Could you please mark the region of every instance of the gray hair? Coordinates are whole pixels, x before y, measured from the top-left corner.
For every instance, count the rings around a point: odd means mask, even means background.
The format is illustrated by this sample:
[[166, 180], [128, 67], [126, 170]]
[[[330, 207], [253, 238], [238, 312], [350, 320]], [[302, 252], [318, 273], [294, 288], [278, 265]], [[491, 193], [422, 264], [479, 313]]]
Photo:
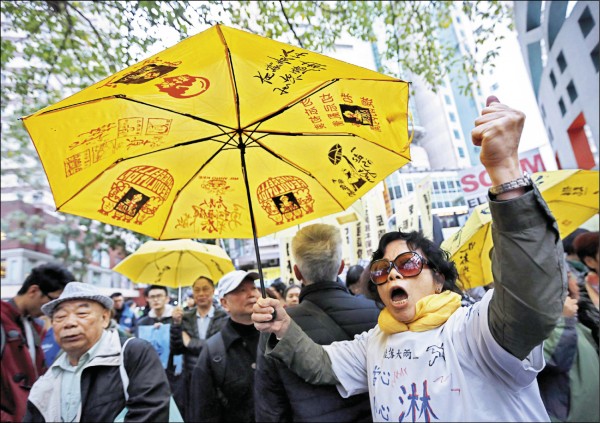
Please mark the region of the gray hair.
[[342, 240], [340, 230], [332, 225], [322, 224], [312, 224], [299, 230], [292, 240], [292, 255], [296, 263], [306, 282], [311, 283], [322, 281], [336, 281], [342, 258]]

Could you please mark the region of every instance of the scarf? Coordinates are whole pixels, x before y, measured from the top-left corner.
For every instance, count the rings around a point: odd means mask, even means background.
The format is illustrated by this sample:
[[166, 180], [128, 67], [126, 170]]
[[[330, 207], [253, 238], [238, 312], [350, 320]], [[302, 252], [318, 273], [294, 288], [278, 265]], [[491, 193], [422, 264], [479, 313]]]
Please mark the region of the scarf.
[[407, 324], [396, 320], [388, 310], [387, 307], [383, 309], [379, 316], [378, 321], [379, 326], [383, 332], [389, 335], [406, 331], [421, 332], [436, 328], [445, 323], [448, 319], [461, 305], [461, 296], [451, 291], [445, 291], [441, 293], [429, 295], [420, 299], [417, 303], [415, 316], [412, 321]]

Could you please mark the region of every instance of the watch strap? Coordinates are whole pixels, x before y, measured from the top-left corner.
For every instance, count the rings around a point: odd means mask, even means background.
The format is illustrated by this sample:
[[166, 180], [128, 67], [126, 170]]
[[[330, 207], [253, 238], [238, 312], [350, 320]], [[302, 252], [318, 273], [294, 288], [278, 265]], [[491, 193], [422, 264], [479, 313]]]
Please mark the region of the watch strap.
[[532, 186], [532, 181], [528, 174], [525, 172], [523, 176], [514, 180], [499, 185], [493, 186], [489, 189], [490, 194], [497, 195], [520, 188]]

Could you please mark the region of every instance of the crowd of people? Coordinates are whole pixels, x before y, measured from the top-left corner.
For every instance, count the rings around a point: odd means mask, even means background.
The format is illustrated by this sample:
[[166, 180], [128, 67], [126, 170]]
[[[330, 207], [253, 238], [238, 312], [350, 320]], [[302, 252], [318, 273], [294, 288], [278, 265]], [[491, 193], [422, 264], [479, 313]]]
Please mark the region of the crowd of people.
[[494, 285], [469, 294], [460, 290], [456, 268], [446, 252], [419, 232], [390, 232], [382, 236], [368, 266], [350, 265], [342, 282], [345, 266], [340, 229], [326, 224], [309, 224], [298, 231], [291, 242], [295, 283], [276, 282], [267, 288], [268, 298], [261, 298], [257, 273], [236, 269], [216, 281], [199, 274], [183, 304], [172, 305], [167, 287], [152, 284], [143, 291], [147, 306], [142, 313], [120, 293], [104, 296], [92, 285], [76, 281], [74, 275], [59, 264], [44, 264], [33, 269], [14, 298], [2, 303], [2, 380], [1, 421], [14, 422], [141, 421], [237, 422], [268, 421], [599, 421], [598, 400], [598, 277], [600, 265], [598, 232], [579, 230], [561, 241], [556, 223], [534, 184], [520, 173], [516, 152], [525, 116], [496, 101], [491, 101], [476, 122], [472, 141], [482, 147], [481, 157], [494, 186], [489, 195], [494, 243], [492, 254]]

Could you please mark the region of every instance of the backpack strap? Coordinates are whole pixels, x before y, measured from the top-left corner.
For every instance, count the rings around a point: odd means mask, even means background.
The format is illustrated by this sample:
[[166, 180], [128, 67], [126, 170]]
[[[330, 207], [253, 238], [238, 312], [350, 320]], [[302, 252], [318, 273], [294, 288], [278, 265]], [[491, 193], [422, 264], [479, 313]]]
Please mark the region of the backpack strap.
[[206, 343], [206, 348], [208, 349], [209, 363], [213, 376], [218, 399], [224, 407], [227, 406], [228, 401], [221, 388], [222, 388], [225, 378], [226, 362], [226, 353], [224, 341], [221, 333], [219, 332], [209, 338]]
[[129, 397], [128, 391], [129, 379], [125, 367], [125, 358], [124, 354], [127, 343], [134, 338], [129, 338], [123, 343], [120, 354], [120, 359], [119, 370], [123, 386], [124, 394], [126, 402], [128, 401]]
[[222, 386], [225, 378], [226, 358], [226, 352], [223, 338], [221, 334], [217, 333], [209, 338], [206, 344], [211, 362], [211, 368], [213, 369], [215, 380], [217, 386]]
[[313, 313], [313, 317], [317, 319], [321, 326], [327, 329], [333, 336], [335, 341], [339, 341], [348, 340], [352, 338], [326, 313], [322, 309], [309, 300], [305, 299], [298, 305], [303, 307]]
[[0, 321], [0, 357], [2, 357], [3, 353], [6, 343], [6, 335], [4, 327]]

